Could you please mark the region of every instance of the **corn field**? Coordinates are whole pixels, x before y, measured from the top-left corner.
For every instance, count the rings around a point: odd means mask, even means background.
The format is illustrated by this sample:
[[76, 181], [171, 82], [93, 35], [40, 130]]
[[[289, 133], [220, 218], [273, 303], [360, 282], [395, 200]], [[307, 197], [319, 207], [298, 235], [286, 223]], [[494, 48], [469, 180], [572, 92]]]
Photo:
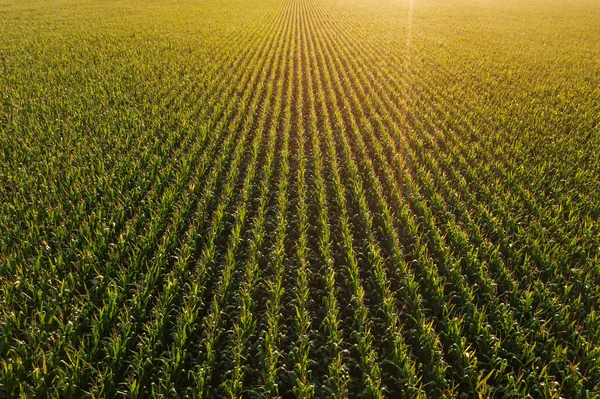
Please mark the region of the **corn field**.
[[591, 398], [600, 396], [600, 3], [595, 0], [227, 0], [0, 0], [0, 398], [293, 398]]

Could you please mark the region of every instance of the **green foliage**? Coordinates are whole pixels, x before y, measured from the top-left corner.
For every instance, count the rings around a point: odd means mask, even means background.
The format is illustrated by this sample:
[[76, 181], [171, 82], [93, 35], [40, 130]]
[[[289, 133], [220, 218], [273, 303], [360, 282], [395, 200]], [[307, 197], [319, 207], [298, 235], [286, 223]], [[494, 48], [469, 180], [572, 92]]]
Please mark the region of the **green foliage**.
[[590, 398], [600, 395], [600, 74], [600, 7], [597, 2], [436, 0], [303, 0], [163, 1], [0, 1], [0, 332], [0, 397], [269, 397], [336, 398], [497, 397]]

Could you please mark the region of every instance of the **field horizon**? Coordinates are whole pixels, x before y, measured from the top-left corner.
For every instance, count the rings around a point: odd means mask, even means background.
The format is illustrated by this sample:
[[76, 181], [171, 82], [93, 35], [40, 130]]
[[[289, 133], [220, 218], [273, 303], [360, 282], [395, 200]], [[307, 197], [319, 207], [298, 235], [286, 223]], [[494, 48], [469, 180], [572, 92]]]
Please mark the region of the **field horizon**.
[[0, 0], [0, 398], [162, 397], [335, 398], [594, 398], [600, 392], [600, 1], [516, 0]]

